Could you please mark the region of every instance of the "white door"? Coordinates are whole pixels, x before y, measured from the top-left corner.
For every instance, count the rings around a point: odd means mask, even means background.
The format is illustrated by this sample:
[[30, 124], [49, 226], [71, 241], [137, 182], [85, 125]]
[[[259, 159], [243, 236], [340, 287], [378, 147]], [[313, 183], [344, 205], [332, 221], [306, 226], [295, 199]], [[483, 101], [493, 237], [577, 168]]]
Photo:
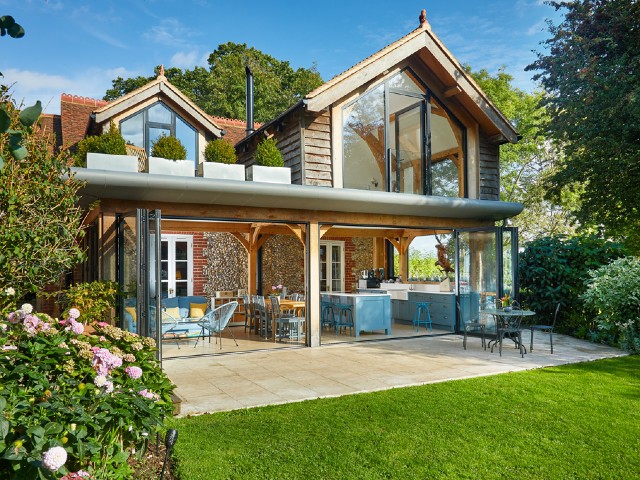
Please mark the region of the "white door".
[[162, 235], [161, 252], [161, 297], [164, 298], [180, 296], [188, 296], [193, 295], [193, 237], [189, 235], [172, 235]]
[[320, 241], [320, 270], [321, 274], [320, 285], [321, 292], [344, 292], [344, 241]]

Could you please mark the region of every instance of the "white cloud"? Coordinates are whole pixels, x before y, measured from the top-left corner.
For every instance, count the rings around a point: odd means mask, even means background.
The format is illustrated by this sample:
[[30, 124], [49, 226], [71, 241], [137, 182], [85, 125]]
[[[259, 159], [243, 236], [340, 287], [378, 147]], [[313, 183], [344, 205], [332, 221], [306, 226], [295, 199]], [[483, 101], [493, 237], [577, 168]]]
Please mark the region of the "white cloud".
[[173, 46], [184, 46], [188, 44], [188, 39], [197, 35], [195, 31], [188, 28], [182, 24], [179, 20], [172, 18], [163, 19], [158, 25], [153, 26], [142, 35], [145, 40], [162, 45]]
[[6, 69], [2, 72], [4, 76], [3, 83], [12, 86], [11, 91], [13, 98], [18, 104], [31, 105], [40, 100], [46, 113], [60, 114], [60, 94], [65, 93], [99, 99], [103, 97], [107, 89], [112, 86], [111, 81], [119, 76], [126, 78], [137, 75], [138, 72], [129, 71], [122, 67], [111, 69], [88, 69], [72, 77], [60, 75], [54, 75], [30, 70]]
[[171, 56], [170, 65], [174, 67], [186, 69], [195, 66], [199, 59], [199, 54], [197, 50], [187, 51], [188, 52], [180, 51]]

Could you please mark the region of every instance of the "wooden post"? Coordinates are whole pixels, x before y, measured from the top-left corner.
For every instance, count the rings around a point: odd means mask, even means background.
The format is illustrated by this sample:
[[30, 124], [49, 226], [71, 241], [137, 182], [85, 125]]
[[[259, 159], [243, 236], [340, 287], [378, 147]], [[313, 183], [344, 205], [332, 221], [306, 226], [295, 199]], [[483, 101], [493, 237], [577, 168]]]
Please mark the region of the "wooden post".
[[313, 222], [309, 224], [306, 239], [306, 254], [305, 258], [307, 277], [307, 334], [306, 341], [308, 346], [315, 347], [320, 345], [320, 244], [320, 230], [318, 222]]

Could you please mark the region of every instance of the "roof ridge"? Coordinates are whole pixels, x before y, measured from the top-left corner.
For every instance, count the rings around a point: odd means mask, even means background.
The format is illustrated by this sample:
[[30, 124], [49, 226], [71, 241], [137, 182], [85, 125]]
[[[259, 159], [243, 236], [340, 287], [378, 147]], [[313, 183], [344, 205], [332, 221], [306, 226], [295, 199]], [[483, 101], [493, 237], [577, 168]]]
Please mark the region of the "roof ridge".
[[108, 101], [87, 97], [72, 94], [62, 93], [61, 96], [61, 101], [65, 101], [76, 104], [88, 105], [89, 106], [100, 107], [106, 105]]

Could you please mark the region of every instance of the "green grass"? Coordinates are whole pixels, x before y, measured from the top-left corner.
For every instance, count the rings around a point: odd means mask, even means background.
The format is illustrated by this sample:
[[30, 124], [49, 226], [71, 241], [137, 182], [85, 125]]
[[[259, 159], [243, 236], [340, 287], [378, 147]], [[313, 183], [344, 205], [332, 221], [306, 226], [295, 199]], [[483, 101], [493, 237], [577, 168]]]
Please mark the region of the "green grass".
[[174, 451], [177, 473], [182, 480], [215, 479], [377, 479], [386, 478], [427, 479], [431, 478], [504, 479], [640, 479], [640, 355], [501, 375], [270, 407], [245, 410], [174, 420], [180, 435]]

